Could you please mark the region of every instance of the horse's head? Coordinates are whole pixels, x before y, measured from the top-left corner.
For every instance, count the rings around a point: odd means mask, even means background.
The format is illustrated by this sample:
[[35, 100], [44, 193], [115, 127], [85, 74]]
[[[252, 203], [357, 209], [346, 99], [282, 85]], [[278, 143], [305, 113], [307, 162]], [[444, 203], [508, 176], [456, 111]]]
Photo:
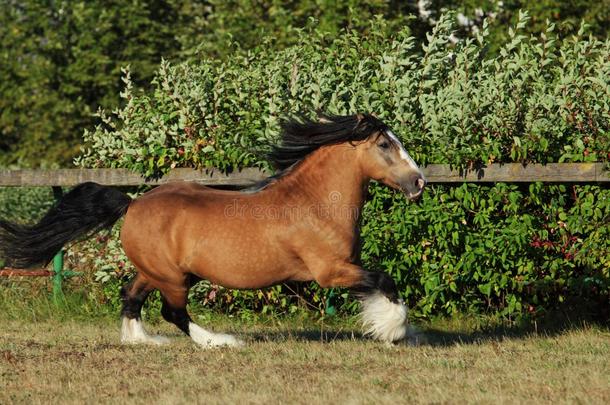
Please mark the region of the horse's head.
[[[318, 149], [324, 146], [341, 144], [349, 147], [350, 152], [349, 157], [352, 163], [359, 165], [363, 176], [367, 178], [376, 180], [396, 189], [403, 191], [409, 198], [414, 199], [420, 196], [426, 183], [423, 173], [406, 151], [397, 137], [377, 118], [367, 113], [347, 116], [321, 116], [319, 121], [311, 121], [307, 119], [291, 120], [284, 122], [282, 126], [283, 130], [282, 143], [274, 147], [269, 156], [278, 169], [284, 170], [299, 162]], [[352, 155], [353, 150], [358, 153]]]
[[390, 129], [384, 128], [373, 133], [365, 140], [356, 147], [360, 150], [360, 158], [363, 169], [366, 176], [403, 192], [411, 199], [415, 199], [420, 196], [427, 182], [422, 172], [414, 161], [407, 152], [402, 144]]

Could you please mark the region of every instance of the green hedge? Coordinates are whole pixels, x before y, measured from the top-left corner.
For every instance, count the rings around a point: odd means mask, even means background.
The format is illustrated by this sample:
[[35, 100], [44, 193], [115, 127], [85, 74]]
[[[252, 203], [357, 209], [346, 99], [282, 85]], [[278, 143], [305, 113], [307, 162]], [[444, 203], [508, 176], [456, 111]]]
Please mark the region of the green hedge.
[[[463, 23], [455, 30], [458, 38], [470, 37], [481, 27], [483, 16], [490, 17], [490, 33], [486, 40], [489, 52], [495, 54], [507, 37], [506, 26], [513, 24], [525, 2], [518, 0], [493, 1], [487, 0], [400, 1], [396, 0], [290, 0], [212, 0], [198, 1], [176, 0], [140, 0], [136, 2], [91, 0], [42, 1], [38, 0], [0, 0], [0, 165], [65, 166], [78, 154], [82, 128], [95, 125], [91, 115], [98, 107], [109, 108], [119, 103], [120, 66], [132, 65], [133, 81], [146, 89], [162, 57], [173, 61], [198, 60], [204, 55], [227, 60], [236, 53], [247, 52], [256, 47], [265, 35], [273, 38], [265, 44], [267, 51], [280, 50], [299, 42], [295, 30], [314, 25], [331, 36], [339, 34], [342, 27], [364, 32], [377, 14], [387, 21], [386, 32], [391, 33], [409, 27], [417, 43], [421, 44], [430, 28], [444, 10], [455, 10]], [[536, 2], [527, 2], [532, 18], [525, 32], [537, 35], [545, 29], [545, 19], [557, 19], [557, 28], [564, 36], [577, 33], [580, 19], [591, 24], [590, 32], [604, 39], [610, 30], [610, 9], [605, 1], [587, 0], [540, 0]]]
[[[54, 200], [53, 194], [51, 188], [39, 188], [35, 187], [29, 188], [0, 187], [0, 218], [6, 220], [21, 223], [26, 223], [35, 221], [41, 218], [53, 204]], [[4, 266], [3, 258], [0, 256], [0, 267]]]
[[524, 313], [539, 313], [577, 297], [586, 297], [593, 306], [607, 304], [610, 284], [610, 191], [596, 186], [545, 185], [540, 183], [521, 186], [500, 183], [493, 186], [465, 184], [458, 187], [432, 186], [420, 205], [407, 204], [400, 195], [393, 195], [384, 189], [376, 190], [373, 200], [366, 206], [366, 220], [363, 228], [364, 240], [364, 260], [370, 268], [379, 268], [389, 272], [398, 280], [403, 294], [418, 315], [497, 312], [506, 317]]
[[239, 55], [227, 62], [209, 59], [195, 65], [162, 63], [151, 92], [142, 93], [133, 88], [128, 69], [125, 76], [124, 107], [111, 114], [100, 112], [102, 124], [84, 135], [89, 146], [77, 163], [90, 167], [128, 167], [150, 176], [162, 173], [174, 166], [246, 166], [262, 163], [261, 146], [274, 141], [278, 134], [278, 118], [284, 114], [318, 109], [339, 114], [361, 111], [375, 112], [399, 133], [418, 162], [448, 163], [464, 166], [478, 163], [505, 162], [595, 161], [608, 159], [610, 122], [610, 39], [603, 42], [584, 36], [584, 25], [579, 36], [563, 39], [555, 38], [553, 24], [538, 38], [527, 38], [519, 33], [528, 21], [523, 13], [515, 30], [510, 30], [511, 41], [501, 48], [498, 57], [486, 57], [486, 28], [473, 40], [466, 40], [453, 45], [449, 38], [454, 27], [450, 16], [442, 17], [421, 50], [414, 48], [415, 42], [406, 29], [389, 38], [382, 34], [385, 22], [379, 18], [367, 36], [348, 31], [333, 40], [316, 31], [302, 31], [299, 45], [277, 52], [269, 52], [263, 46], [245, 56]]
[[[452, 44], [450, 34], [454, 28], [451, 16], [442, 16], [420, 51], [406, 29], [388, 39], [381, 19], [376, 20], [366, 35], [348, 30], [333, 38], [314, 30], [302, 30], [297, 45], [278, 52], [270, 52], [263, 46], [224, 62], [208, 58], [197, 64], [170, 65], [164, 61], [153, 84], [154, 91], [145, 92], [135, 89], [125, 69], [124, 107], [111, 113], [100, 112], [101, 124], [84, 134], [87, 147], [76, 163], [85, 167], [126, 167], [154, 177], [176, 167], [223, 167], [268, 166], [263, 157], [268, 144], [277, 140], [279, 119], [287, 114], [320, 110], [331, 113], [374, 112], [394, 128], [419, 163], [447, 163], [461, 167], [497, 162], [554, 162], [607, 161], [610, 149], [610, 42], [587, 37], [585, 25], [573, 38], [557, 38], [551, 23], [539, 38], [521, 35], [529, 20], [523, 12], [516, 27], [508, 32], [509, 41], [492, 57], [486, 54], [487, 25], [472, 39]], [[420, 205], [413, 205], [383, 187], [374, 186], [365, 210], [363, 227], [364, 245], [363, 257], [366, 267], [385, 270], [395, 276], [416, 317], [467, 311], [475, 313], [493, 312], [508, 317], [544, 311], [566, 300], [583, 299], [590, 303], [608, 302], [610, 261], [610, 190], [597, 186], [546, 185], [534, 184], [528, 187], [500, 184], [490, 186], [429, 187]], [[270, 308], [295, 309], [295, 301], [281, 287], [261, 292], [226, 292], [204, 283], [196, 292], [198, 299], [227, 309]], [[111, 254], [96, 258], [97, 277], [109, 286], [130, 271], [117, 245]], [[328, 297], [314, 285], [300, 291], [315, 308], [324, 309]], [[334, 293], [331, 302], [349, 311], [354, 308], [343, 291]]]

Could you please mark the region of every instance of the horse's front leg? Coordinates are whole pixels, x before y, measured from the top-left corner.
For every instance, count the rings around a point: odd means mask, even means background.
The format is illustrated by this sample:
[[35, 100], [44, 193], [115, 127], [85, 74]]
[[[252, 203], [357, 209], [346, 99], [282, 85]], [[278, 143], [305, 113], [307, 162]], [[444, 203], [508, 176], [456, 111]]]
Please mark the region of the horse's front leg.
[[316, 279], [323, 288], [334, 287], [348, 287], [356, 294], [362, 305], [362, 319], [366, 334], [376, 339], [387, 342], [397, 342], [408, 338], [411, 343], [414, 338], [411, 334], [414, 330], [408, 326], [407, 307], [399, 297], [395, 282], [387, 273], [366, 271], [356, 265], [350, 263], [346, 263], [335, 266], [332, 270], [323, 271], [316, 273]]

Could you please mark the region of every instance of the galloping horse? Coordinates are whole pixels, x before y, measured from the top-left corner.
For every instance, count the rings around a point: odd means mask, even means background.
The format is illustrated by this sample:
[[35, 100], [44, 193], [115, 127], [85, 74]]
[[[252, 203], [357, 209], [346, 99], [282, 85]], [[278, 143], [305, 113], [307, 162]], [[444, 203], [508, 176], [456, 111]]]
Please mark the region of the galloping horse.
[[162, 316], [202, 346], [239, 346], [243, 342], [230, 335], [209, 332], [193, 322], [186, 309], [189, 287], [202, 279], [233, 289], [257, 289], [289, 281], [316, 281], [321, 287], [346, 287], [355, 292], [362, 305], [362, 317], [366, 333], [381, 341], [394, 342], [407, 338], [407, 308], [400, 299], [393, 279], [387, 273], [364, 270], [359, 264], [359, 221], [369, 182], [373, 179], [404, 192], [410, 200], [419, 197], [426, 183], [423, 174], [398, 139], [385, 124], [372, 115], [322, 117], [319, 122], [302, 119], [284, 122], [282, 142], [272, 150], [270, 157], [280, 172], [260, 184], [240, 191], [214, 189], [191, 182], [175, 182], [162, 185], [133, 200], [118, 190], [92, 183], [82, 183], [66, 194], [37, 225], [25, 226], [0, 221], [0, 253], [12, 266], [27, 267], [48, 262], [62, 246], [73, 240], [112, 226], [120, 217], [125, 216], [120, 239], [125, 252], [137, 269], [136, 276], [120, 290], [123, 304], [121, 339], [124, 343], [166, 343], [166, 337], [147, 335], [141, 323], [141, 308], [148, 295], [157, 288], [162, 296]]

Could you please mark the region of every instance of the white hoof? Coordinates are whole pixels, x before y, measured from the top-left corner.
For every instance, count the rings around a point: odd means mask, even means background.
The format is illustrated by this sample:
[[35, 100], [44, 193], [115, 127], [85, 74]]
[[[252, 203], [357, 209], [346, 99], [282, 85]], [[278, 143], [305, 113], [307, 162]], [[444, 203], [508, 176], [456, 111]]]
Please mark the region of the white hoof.
[[362, 299], [362, 310], [361, 317], [364, 328], [364, 333], [378, 340], [390, 343], [396, 342], [405, 339], [408, 334], [408, 329], [407, 308], [402, 301], [395, 303], [391, 302], [387, 297], [380, 292], [376, 291]]
[[194, 342], [205, 348], [210, 348], [223, 346], [232, 347], [241, 347], [245, 345], [245, 343], [231, 335], [227, 334], [215, 333], [210, 332], [193, 323], [189, 323], [189, 333]]
[[161, 345], [169, 343], [169, 339], [163, 336], [149, 336], [145, 331], [140, 320], [127, 318], [122, 318], [121, 337], [121, 343], [126, 344], [146, 344]]

